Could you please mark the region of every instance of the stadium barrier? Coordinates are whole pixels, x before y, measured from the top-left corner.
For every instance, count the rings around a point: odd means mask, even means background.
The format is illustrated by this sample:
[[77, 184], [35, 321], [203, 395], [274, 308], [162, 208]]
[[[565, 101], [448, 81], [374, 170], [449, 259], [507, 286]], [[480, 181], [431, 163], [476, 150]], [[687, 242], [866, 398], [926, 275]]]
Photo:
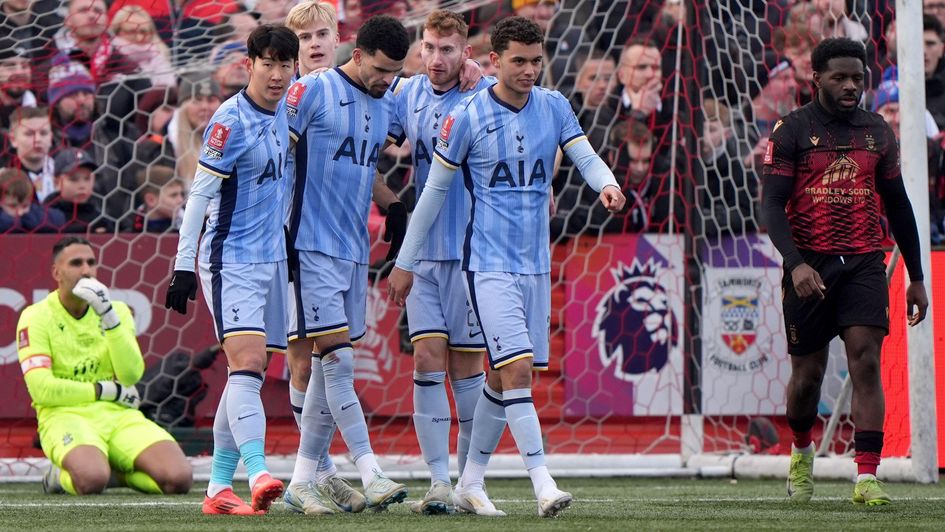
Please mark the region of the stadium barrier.
[[[678, 340], [686, 323], [681, 316], [681, 257], [672, 254], [676, 237], [661, 235], [622, 235], [579, 239], [555, 247], [555, 257], [566, 257], [553, 309], [562, 321], [551, 325], [565, 334], [553, 339], [552, 369], [538, 377], [538, 405], [553, 469], [572, 475], [705, 475], [778, 475], [787, 470], [775, 465], [773, 474], [756, 470], [760, 460], [784, 461], [786, 457], [747, 457], [745, 440], [728, 451], [712, 453], [707, 438], [702, 451], [684, 457], [679, 437], [686, 377], [682, 345]], [[709, 390], [723, 385], [730, 402], [704, 402], [703, 411], [707, 426], [733, 418], [765, 416], [783, 427], [783, 366], [788, 363], [780, 316], [775, 312], [741, 340], [733, 341], [722, 320], [731, 319], [722, 300], [728, 297], [741, 301], [741, 319], [759, 312], [764, 300], [778, 294], [779, 267], [769, 242], [760, 236], [752, 248], [768, 258], [768, 264], [754, 272], [706, 270], [705, 277], [721, 291], [707, 295], [700, 329], [707, 332], [702, 345], [715, 345], [707, 359], [717, 372], [702, 371], [702, 386]], [[164, 310], [162, 300], [176, 245], [176, 236], [126, 235], [119, 237], [92, 236], [92, 242], [102, 251], [99, 277], [113, 288], [113, 295], [131, 306], [150, 373], [173, 353], [197, 354], [216, 343], [205, 305], [199, 300], [186, 318]], [[17, 361], [14, 339], [16, 318], [25, 305], [41, 300], [50, 291], [49, 253], [57, 235], [0, 236], [2, 248], [13, 251], [12, 269], [0, 288], [0, 337], [11, 341], [0, 346], [0, 378], [9, 384], [0, 391], [0, 424], [4, 434], [0, 478], [7, 480], [36, 478], [45, 462], [33, 444], [35, 421]], [[409, 423], [411, 358], [401, 351], [400, 310], [383, 299], [383, 286], [372, 285], [368, 339], [358, 346], [357, 387], [374, 435], [374, 447], [394, 474], [413, 478], [428, 475]], [[891, 320], [894, 325], [883, 352], [883, 377], [887, 393], [887, 457], [909, 456], [908, 389], [903, 387], [904, 307], [900, 269], [893, 278]], [[269, 369], [263, 396], [270, 423], [269, 443], [275, 473], [290, 473], [297, 436], [288, 406], [284, 365], [277, 357]], [[222, 355], [201, 371], [205, 396], [189, 415], [185, 407], [178, 418], [155, 417], [200, 453], [208, 450], [213, 411], [227, 370]], [[843, 476], [853, 469], [839, 434], [837, 466], [818, 458], [818, 475]], [[143, 385], [142, 397], [160, 404], [193, 398], [172, 385], [165, 397], [157, 398], [149, 387], [165, 387], [158, 378]], [[517, 455], [499, 454], [490, 475], [522, 475]], [[889, 479], [909, 480], [907, 459], [883, 461]], [[933, 254], [934, 273], [945, 275], [945, 251]], [[742, 293], [726, 295], [727, 286], [758, 291], [754, 303]], [[945, 338], [936, 338], [937, 362], [945, 359]], [[338, 456], [341, 472], [356, 472], [343, 455]], [[196, 474], [202, 475], [208, 459], [195, 458]], [[514, 449], [507, 434], [499, 453]], [[752, 391], [763, 381], [767, 396]], [[943, 406], [945, 390], [939, 390], [938, 405]], [[634, 359], [635, 353], [649, 353], [641, 362]], [[839, 379], [844, 370], [833, 367], [833, 376]], [[332, 452], [345, 452], [337, 440]]]

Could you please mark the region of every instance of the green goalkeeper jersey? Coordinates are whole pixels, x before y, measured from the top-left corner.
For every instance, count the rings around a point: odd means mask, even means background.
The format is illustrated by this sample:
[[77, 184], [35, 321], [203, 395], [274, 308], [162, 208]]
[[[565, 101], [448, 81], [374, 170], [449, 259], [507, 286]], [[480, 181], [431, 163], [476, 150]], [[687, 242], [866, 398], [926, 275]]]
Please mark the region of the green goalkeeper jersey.
[[120, 320], [120, 325], [108, 331], [102, 330], [99, 317], [90, 307], [81, 318], [75, 318], [62, 306], [57, 289], [43, 300], [26, 308], [21, 314], [17, 327], [17, 341], [19, 361], [40, 425], [47, 415], [66, 409], [78, 413], [93, 413], [100, 408], [123, 408], [113, 403], [96, 402], [94, 383], [104, 380], [115, 380], [126, 386], [134, 385], [143, 375], [144, 363], [136, 338], [133, 318], [128, 305], [114, 300], [112, 305]]

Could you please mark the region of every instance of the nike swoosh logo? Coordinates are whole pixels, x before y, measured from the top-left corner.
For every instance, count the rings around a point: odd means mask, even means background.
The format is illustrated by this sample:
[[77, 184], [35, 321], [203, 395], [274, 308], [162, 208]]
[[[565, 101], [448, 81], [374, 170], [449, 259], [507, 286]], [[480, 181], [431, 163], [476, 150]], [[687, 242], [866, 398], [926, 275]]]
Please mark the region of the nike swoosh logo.
[[537, 456], [543, 454], [543, 450], [539, 450], [535, 452], [528, 452], [527, 451], [526, 456], [530, 457]]
[[430, 105], [425, 105], [425, 106], [417, 108], [414, 111], [414, 113], [418, 113], [427, 108]]
[[342, 412], [343, 411], [357, 404], [356, 402], [352, 402], [354, 403], [350, 403], [341, 407]]
[[473, 421], [473, 418], [469, 418], [469, 419], [462, 420], [464, 419], [459, 419], [459, 423], [464, 423], [468, 422]]
[[499, 125], [499, 126], [493, 128], [487, 127], [487, 133], [491, 134], [492, 133], [503, 127], [503, 125]]
[[493, 453], [480, 450], [479, 453], [483, 455], [490, 455]]
[[330, 411], [326, 411], [322, 410], [321, 409], [320, 414], [325, 415], [330, 415], [331, 413]]
[[242, 420], [253, 416], [257, 414], [258, 413], [254, 412], [249, 414], [237, 417], [237, 420]]
[[354, 100], [346, 102], [342, 101], [341, 100], [340, 105], [342, 107], [344, 107], [352, 104], [355, 103], [355, 100]]
[[469, 338], [474, 338], [480, 336], [482, 336], [482, 332], [480, 329], [479, 331], [473, 332], [468, 333]]

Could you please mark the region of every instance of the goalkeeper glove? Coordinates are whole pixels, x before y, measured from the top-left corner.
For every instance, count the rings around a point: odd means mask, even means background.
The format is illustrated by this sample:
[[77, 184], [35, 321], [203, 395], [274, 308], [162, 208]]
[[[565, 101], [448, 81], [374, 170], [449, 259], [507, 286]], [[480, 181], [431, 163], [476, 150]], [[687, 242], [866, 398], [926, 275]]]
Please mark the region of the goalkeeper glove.
[[137, 409], [141, 402], [140, 396], [135, 386], [124, 386], [116, 381], [105, 380], [97, 383], [100, 391], [98, 400], [114, 402], [128, 408]]
[[75, 296], [87, 302], [101, 319], [102, 329], [109, 330], [115, 328], [120, 324], [120, 320], [111, 303], [109, 291], [105, 285], [93, 278], [82, 278], [76, 284], [72, 291]]
[[176, 270], [173, 274], [172, 278], [166, 292], [165, 308], [174, 310], [182, 314], [186, 315], [187, 311], [187, 299], [194, 300], [196, 299], [197, 282], [195, 272]]
[[386, 259], [388, 263], [396, 258], [401, 248], [406, 233], [407, 225], [407, 212], [403, 203], [396, 202], [389, 205], [385, 225], [384, 241], [391, 243]]

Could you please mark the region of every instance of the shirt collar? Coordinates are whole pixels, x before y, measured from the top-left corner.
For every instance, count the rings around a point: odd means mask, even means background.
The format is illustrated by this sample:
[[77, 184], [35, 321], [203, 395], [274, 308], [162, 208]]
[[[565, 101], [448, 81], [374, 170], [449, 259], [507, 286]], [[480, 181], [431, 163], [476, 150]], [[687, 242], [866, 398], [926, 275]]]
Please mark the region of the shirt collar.
[[846, 122], [852, 125], [858, 126], [865, 125], [866, 122], [864, 120], [866, 111], [858, 107], [852, 113], [846, 117], [836, 114], [831, 113], [824, 108], [816, 95], [812, 100], [813, 111], [815, 115], [822, 124], [826, 125], [834, 121]]

